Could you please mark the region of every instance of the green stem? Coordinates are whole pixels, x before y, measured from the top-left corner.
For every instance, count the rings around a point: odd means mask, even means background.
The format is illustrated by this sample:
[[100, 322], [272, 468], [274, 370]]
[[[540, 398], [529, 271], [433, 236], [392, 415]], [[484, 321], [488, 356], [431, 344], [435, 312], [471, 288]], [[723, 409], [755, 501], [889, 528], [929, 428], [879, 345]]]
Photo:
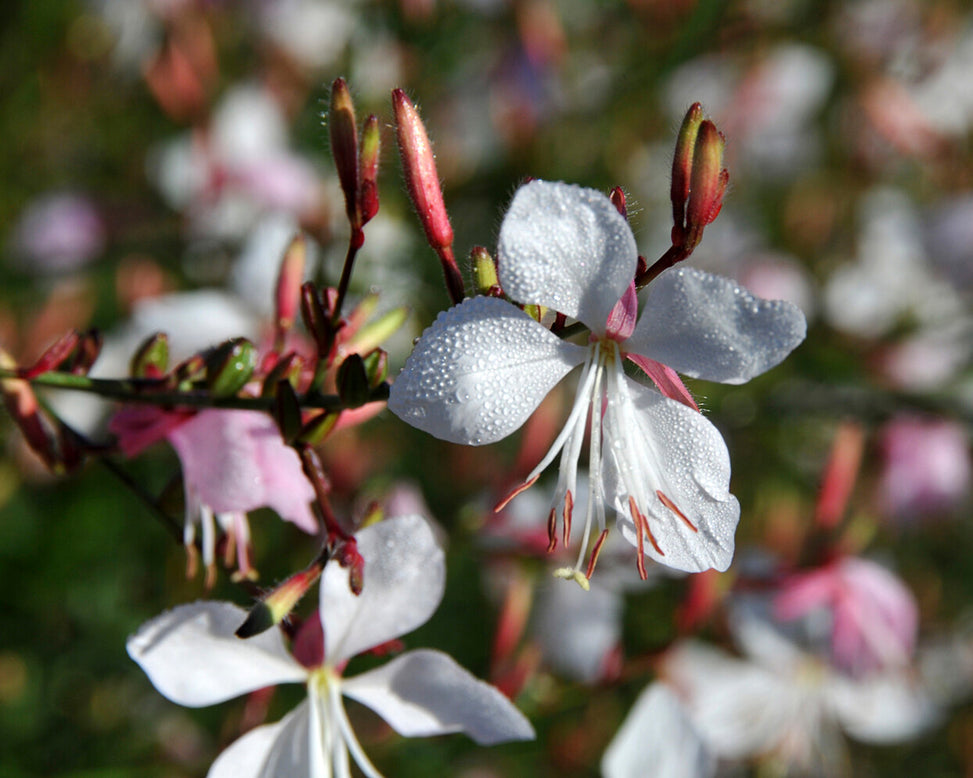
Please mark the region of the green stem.
[[[273, 397], [216, 397], [204, 391], [197, 392], [157, 391], [160, 382], [152, 380], [128, 379], [102, 379], [68, 373], [51, 371], [29, 379], [32, 386], [42, 386], [86, 392], [110, 399], [120, 400], [124, 402], [171, 406], [273, 411], [275, 402]], [[338, 395], [327, 395], [316, 392], [310, 392], [298, 398], [301, 406], [307, 408], [319, 408], [327, 410], [341, 410], [343, 405]], [[0, 369], [0, 378], [22, 378], [16, 371]]]

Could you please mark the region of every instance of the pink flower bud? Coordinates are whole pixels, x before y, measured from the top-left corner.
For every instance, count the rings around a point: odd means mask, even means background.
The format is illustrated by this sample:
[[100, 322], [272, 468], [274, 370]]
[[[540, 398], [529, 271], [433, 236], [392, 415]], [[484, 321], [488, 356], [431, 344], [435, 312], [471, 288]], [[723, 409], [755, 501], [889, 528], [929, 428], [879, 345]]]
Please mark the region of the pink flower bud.
[[672, 169], [671, 196], [674, 224], [672, 240], [674, 244], [681, 243], [685, 217], [685, 204], [690, 192], [690, 184], [695, 146], [699, 128], [703, 120], [703, 110], [699, 102], [692, 104], [684, 118], [678, 134]]
[[704, 228], [715, 220], [721, 208], [729, 176], [728, 171], [722, 167], [725, 139], [712, 122], [708, 120], [701, 122], [696, 139], [693, 157], [689, 196], [686, 212], [686, 233], [685, 246], [690, 249], [694, 249], [701, 239]]
[[447, 289], [452, 300], [457, 303], [464, 298], [463, 281], [452, 252], [453, 232], [444, 203], [440, 183], [430, 142], [424, 126], [415, 107], [401, 89], [394, 89], [392, 94], [399, 148], [409, 194], [426, 234], [427, 240], [439, 257], [443, 268]]
[[277, 279], [275, 302], [278, 332], [282, 335], [289, 331], [293, 325], [301, 299], [301, 287], [303, 280], [306, 261], [306, 243], [303, 235], [299, 234], [293, 239], [282, 258]]

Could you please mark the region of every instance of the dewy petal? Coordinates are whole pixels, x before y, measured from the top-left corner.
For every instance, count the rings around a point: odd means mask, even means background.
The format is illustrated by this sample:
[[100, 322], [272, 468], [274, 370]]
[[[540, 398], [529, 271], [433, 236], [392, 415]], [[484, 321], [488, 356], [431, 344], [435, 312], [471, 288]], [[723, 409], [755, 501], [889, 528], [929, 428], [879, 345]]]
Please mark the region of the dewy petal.
[[570, 369], [584, 361], [588, 350], [563, 341], [513, 305], [497, 298], [475, 297], [443, 312], [422, 336], [391, 389], [389, 409], [409, 424], [444, 440], [469, 445], [492, 443], [510, 434], [522, 425], [551, 389]]
[[310, 509], [310, 503], [314, 498], [313, 489], [304, 475], [296, 452], [285, 445], [273, 419], [265, 413], [253, 411], [207, 409], [203, 411], [171, 432], [169, 438], [180, 459], [187, 484], [195, 490], [201, 502], [217, 513], [232, 512], [246, 512], [264, 506], [270, 506], [286, 519], [308, 532], [316, 531], [316, 522]]
[[[707, 569], [726, 570], [733, 558], [735, 529], [739, 520], [739, 503], [729, 492], [730, 463], [725, 443], [716, 428], [700, 413], [628, 379], [621, 379], [617, 396], [609, 396], [605, 422], [606, 494], [616, 508], [620, 530], [629, 542], [636, 544], [636, 530], [629, 506], [629, 497], [634, 497], [662, 553], [649, 542], [644, 543], [645, 553], [660, 564], [688, 572], [699, 572]], [[682, 516], [663, 503], [657, 492], [661, 493], [678, 508]]]
[[637, 248], [629, 225], [606, 196], [597, 191], [563, 183], [535, 180], [521, 187], [515, 195], [501, 225], [498, 243], [498, 266], [501, 285], [507, 295], [518, 302], [542, 305], [581, 321], [597, 334], [604, 334], [608, 316], [634, 277], [637, 260]]
[[627, 340], [624, 348], [661, 362], [688, 376], [732, 384], [743, 383], [777, 365], [803, 340], [806, 334], [806, 323], [803, 313], [789, 302], [758, 299], [728, 279], [686, 267], [678, 267], [666, 271], [649, 285], [642, 316], [631, 338]]
[[357, 596], [350, 591], [347, 570], [334, 563], [328, 564], [322, 576], [320, 595], [320, 612], [325, 641], [325, 662], [332, 666], [361, 652], [410, 632], [428, 620], [441, 601], [445, 583], [445, 558], [427, 521], [419, 516], [405, 516], [388, 519], [357, 532], [358, 549], [364, 560], [363, 592]]
[[306, 701], [278, 723], [258, 727], [245, 734], [224, 750], [215, 761], [207, 774], [207, 778], [307, 778], [312, 775], [308, 762], [308, 705]]
[[482, 746], [504, 742], [533, 739], [535, 734], [529, 722], [504, 695], [494, 687], [478, 680], [444, 653], [432, 650], [415, 650], [398, 657], [379, 668], [343, 682], [342, 689], [344, 694], [372, 708], [403, 736], [427, 736], [462, 731]]
[[655, 682], [642, 692], [603, 756], [601, 766], [603, 778], [643, 778], [647, 773], [647, 765], [651, 764], [651, 775], [657, 778], [706, 778], [716, 773], [715, 759], [705, 746], [697, 730], [673, 692], [664, 684]]
[[158, 691], [173, 702], [192, 707], [211, 705], [264, 687], [286, 682], [303, 682], [308, 674], [287, 651], [278, 630], [270, 630], [245, 640], [233, 634], [246, 618], [246, 611], [228, 602], [198, 602], [177, 607], [146, 623], [127, 642], [127, 652], [140, 665]]

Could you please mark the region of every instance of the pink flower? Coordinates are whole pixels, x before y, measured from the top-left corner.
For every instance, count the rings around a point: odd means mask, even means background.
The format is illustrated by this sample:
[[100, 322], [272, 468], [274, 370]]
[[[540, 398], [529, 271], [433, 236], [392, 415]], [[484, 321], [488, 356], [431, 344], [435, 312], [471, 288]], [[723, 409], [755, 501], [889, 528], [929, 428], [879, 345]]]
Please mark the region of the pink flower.
[[839, 668], [857, 675], [883, 669], [901, 668], [911, 661], [917, 637], [918, 609], [912, 593], [894, 574], [876, 563], [856, 557], [847, 557], [819, 569], [795, 576], [785, 583], [775, 602], [775, 611], [778, 618], [791, 620], [804, 616], [817, 609], [825, 609], [830, 616], [830, 638], [833, 661]]
[[[124, 453], [132, 455], [165, 436], [177, 452], [183, 468], [186, 508], [184, 537], [187, 548], [193, 549], [196, 523], [202, 526], [203, 559], [210, 581], [214, 572], [215, 520], [236, 544], [240, 576], [253, 575], [248, 559], [249, 528], [246, 513], [266, 505], [307, 533], [317, 533], [317, 522], [310, 508], [315, 492], [304, 475], [297, 453], [284, 444], [276, 424], [268, 415], [255, 411], [207, 409], [187, 418], [184, 414], [152, 408], [127, 408], [116, 414], [110, 425]], [[190, 572], [195, 562], [191, 550]]]
[[969, 490], [972, 467], [967, 439], [963, 427], [949, 420], [939, 419], [898, 418], [886, 425], [880, 438], [885, 460], [885, 465], [879, 483], [879, 499], [884, 509], [895, 518], [906, 518], [919, 514], [946, 511], [956, 504]]

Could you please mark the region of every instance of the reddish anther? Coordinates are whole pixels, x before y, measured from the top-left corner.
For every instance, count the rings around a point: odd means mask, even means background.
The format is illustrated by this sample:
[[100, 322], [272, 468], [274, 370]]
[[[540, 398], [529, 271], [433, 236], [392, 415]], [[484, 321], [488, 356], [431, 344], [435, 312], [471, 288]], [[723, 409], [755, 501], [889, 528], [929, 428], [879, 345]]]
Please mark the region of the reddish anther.
[[656, 494], [662, 504], [677, 515], [693, 532], [698, 532], [698, 529], [675, 504], [675, 503], [660, 490], [656, 490]]

